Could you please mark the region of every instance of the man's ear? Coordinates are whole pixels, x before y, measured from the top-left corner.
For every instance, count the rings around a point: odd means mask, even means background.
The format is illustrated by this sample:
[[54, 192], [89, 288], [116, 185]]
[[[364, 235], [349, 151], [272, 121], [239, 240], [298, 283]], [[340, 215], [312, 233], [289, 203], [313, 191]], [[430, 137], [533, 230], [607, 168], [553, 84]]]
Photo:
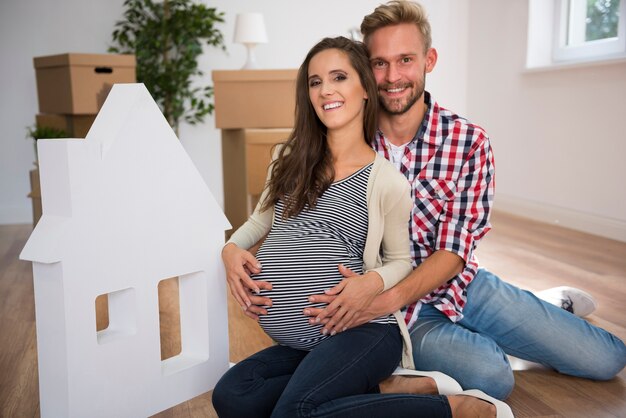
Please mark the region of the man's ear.
[[430, 73], [434, 68], [436, 64], [438, 56], [437, 51], [435, 48], [429, 48], [427, 52], [426, 53], [426, 60], [425, 71], [426, 73]]

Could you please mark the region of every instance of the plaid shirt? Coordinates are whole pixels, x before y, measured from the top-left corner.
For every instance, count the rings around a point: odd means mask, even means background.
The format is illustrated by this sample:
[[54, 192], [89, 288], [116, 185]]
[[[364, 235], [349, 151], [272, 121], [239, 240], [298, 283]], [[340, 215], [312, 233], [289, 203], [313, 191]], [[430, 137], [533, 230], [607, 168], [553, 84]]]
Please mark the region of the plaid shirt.
[[[411, 246], [414, 268], [436, 250], [447, 250], [462, 257], [465, 262], [464, 271], [419, 301], [404, 308], [405, 319], [410, 329], [416, 320], [422, 303], [431, 303], [455, 323], [463, 318], [462, 311], [466, 301], [466, 288], [477, 272], [478, 262], [473, 251], [481, 238], [490, 230], [489, 217], [493, 198], [495, 182], [493, 157], [488, 136], [484, 130], [440, 106], [425, 92], [426, 113], [422, 124], [415, 137], [406, 146], [400, 164], [400, 170], [412, 185], [411, 192], [414, 203], [410, 224]], [[383, 133], [378, 131], [372, 147], [387, 159], [391, 159], [387, 142]]]

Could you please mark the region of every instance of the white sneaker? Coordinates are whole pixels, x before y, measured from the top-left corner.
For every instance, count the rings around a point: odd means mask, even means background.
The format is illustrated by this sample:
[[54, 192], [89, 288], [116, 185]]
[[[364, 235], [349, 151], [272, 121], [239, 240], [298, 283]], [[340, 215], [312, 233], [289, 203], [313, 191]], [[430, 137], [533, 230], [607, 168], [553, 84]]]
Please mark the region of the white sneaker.
[[560, 307], [580, 317], [584, 317], [594, 312], [597, 308], [597, 303], [593, 297], [588, 293], [577, 288], [566, 286], [561, 286], [544, 290], [539, 292], [535, 292], [535, 295], [541, 299], [549, 303]]

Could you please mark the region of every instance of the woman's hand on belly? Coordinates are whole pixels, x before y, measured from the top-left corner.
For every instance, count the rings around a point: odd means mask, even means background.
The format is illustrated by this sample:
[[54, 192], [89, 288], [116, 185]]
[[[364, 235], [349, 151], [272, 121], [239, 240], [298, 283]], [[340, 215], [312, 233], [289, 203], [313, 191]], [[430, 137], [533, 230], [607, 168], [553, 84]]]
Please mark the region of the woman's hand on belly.
[[255, 281], [250, 278], [250, 274], [257, 274], [261, 272], [262, 266], [254, 256], [249, 252], [236, 246], [235, 244], [229, 243], [222, 249], [222, 259], [225, 267], [227, 280], [230, 292], [245, 312], [253, 303], [250, 297], [250, 291], [258, 294], [261, 289], [268, 290], [272, 289], [271, 283], [262, 281]]
[[[343, 279], [337, 286], [325, 291], [325, 295], [336, 296], [332, 302], [314, 319], [318, 323], [325, 323], [326, 317], [332, 317], [335, 330], [341, 331], [352, 326], [359, 313], [369, 306], [377, 295], [383, 291], [384, 285], [382, 278], [377, 272], [369, 272], [362, 275], [357, 275]], [[315, 303], [315, 296], [311, 296], [310, 301]], [[322, 333], [327, 333], [328, 329], [324, 326]], [[336, 331], [332, 331], [333, 336]]]
[[[244, 314], [255, 321], [259, 322], [260, 316], [268, 314], [266, 307], [270, 307], [274, 304], [270, 298], [261, 296], [257, 296], [253, 294], [249, 294], [251, 305], [246, 309], [244, 309]], [[266, 281], [261, 283], [267, 283]]]

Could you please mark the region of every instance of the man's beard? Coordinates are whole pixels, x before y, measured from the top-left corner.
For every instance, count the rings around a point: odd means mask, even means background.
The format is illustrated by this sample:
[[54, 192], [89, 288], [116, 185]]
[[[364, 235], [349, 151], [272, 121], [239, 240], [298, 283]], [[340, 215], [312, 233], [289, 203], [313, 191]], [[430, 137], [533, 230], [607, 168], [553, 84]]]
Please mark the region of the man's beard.
[[379, 102], [382, 108], [382, 110], [391, 115], [400, 115], [406, 113], [423, 95], [425, 88], [425, 73], [423, 78], [414, 83], [406, 83], [391, 85], [393, 84], [387, 84], [379, 85], [379, 90], [385, 90], [393, 88], [404, 87], [409, 88], [414, 86], [413, 94], [407, 98], [405, 103], [402, 103], [403, 98], [397, 99], [387, 99], [381, 94], [379, 94]]

